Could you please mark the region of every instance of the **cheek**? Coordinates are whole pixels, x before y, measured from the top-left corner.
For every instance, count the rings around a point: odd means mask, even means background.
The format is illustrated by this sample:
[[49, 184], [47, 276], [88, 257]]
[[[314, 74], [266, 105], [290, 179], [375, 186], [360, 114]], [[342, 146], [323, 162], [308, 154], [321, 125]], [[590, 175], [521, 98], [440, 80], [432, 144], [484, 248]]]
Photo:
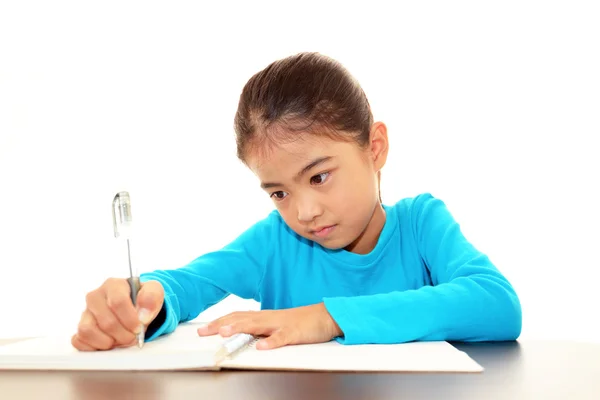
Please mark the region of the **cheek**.
[[336, 191], [330, 202], [332, 208], [339, 217], [343, 217], [349, 224], [356, 227], [356, 229], [363, 229], [365, 222], [370, 220], [378, 198], [376, 188], [369, 176], [356, 176], [356, 179], [351, 179], [347, 182]]
[[339, 207], [352, 210], [355, 212], [370, 206], [375, 195], [375, 188], [368, 176], [356, 174], [344, 182], [339, 182], [339, 186], [336, 188], [333, 203]]
[[277, 208], [282, 217], [288, 226], [294, 230], [301, 225], [296, 217], [298, 217], [296, 205], [292, 202], [288, 202], [284, 205], [277, 206]]

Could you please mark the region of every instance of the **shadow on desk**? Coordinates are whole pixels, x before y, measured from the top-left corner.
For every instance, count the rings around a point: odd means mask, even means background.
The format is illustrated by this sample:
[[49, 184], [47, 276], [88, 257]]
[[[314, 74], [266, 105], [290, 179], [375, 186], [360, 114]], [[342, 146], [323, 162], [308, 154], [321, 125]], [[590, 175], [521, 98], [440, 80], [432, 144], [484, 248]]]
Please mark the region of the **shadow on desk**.
[[449, 342], [456, 348], [467, 353], [472, 358], [485, 368], [496, 368], [505, 365], [509, 365], [514, 366], [520, 364], [523, 354], [521, 344], [517, 341], [508, 341], [506, 342], [479, 342], [475, 343], [453, 342]]

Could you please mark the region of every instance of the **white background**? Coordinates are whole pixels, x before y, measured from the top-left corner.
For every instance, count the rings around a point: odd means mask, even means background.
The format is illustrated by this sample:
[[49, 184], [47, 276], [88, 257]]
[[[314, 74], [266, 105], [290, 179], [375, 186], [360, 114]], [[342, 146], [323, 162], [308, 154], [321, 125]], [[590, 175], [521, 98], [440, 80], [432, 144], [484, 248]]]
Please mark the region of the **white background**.
[[[360, 81], [369, 98], [376, 118], [388, 124], [391, 146], [389, 161], [383, 172], [383, 197], [386, 204], [427, 191], [444, 200], [474, 244], [488, 254], [514, 285], [523, 304], [523, 338], [559, 338], [600, 341], [598, 277], [600, 240], [598, 199], [600, 83], [600, 14], [595, 1], [405, 2], [392, 6], [371, 1], [356, 4], [325, 2], [250, 2], [208, 6], [200, 2], [58, 1], [2, 1], [0, 13], [0, 337], [74, 332], [87, 293], [109, 277], [128, 274], [122, 243], [113, 238], [111, 204], [114, 193], [125, 189], [131, 194], [136, 234], [132, 247], [134, 263], [141, 271], [179, 267], [201, 254], [224, 245], [273, 208], [254, 177], [236, 159], [232, 123], [240, 91], [248, 78], [273, 60], [302, 51], [318, 51], [340, 60]], [[257, 309], [253, 302], [230, 298], [207, 311], [201, 318], [210, 318], [235, 309]]]

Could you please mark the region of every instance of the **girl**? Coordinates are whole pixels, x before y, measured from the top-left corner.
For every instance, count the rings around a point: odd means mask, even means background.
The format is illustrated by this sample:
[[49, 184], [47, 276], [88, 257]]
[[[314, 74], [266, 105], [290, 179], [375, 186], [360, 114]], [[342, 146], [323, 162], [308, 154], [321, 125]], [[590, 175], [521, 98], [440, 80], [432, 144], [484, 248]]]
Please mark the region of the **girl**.
[[304, 53], [276, 61], [252, 77], [243, 89], [235, 119], [238, 157], [258, 176], [261, 186], [277, 208], [220, 250], [203, 255], [179, 269], [155, 271], [141, 275], [142, 288], [138, 296], [138, 311], [131, 302], [127, 280], [111, 279], [86, 296], [86, 308], [71, 343], [80, 350], [107, 349], [135, 344], [135, 334], [146, 328], [146, 341], [173, 331], [179, 323], [194, 319], [199, 313], [231, 294], [261, 302], [261, 311], [231, 313], [199, 329], [199, 335], [247, 333], [264, 337], [256, 344], [260, 350], [292, 344], [325, 342], [334, 339], [344, 344], [393, 343], [423, 340], [485, 341], [517, 339], [521, 331], [521, 307], [513, 287], [485, 255], [476, 249], [465, 237], [443, 202], [427, 193], [401, 200], [393, 205], [382, 204], [379, 193], [380, 170], [384, 167], [388, 152], [387, 129], [382, 122], [374, 122], [367, 98], [359, 85], [340, 63], [316, 53]]

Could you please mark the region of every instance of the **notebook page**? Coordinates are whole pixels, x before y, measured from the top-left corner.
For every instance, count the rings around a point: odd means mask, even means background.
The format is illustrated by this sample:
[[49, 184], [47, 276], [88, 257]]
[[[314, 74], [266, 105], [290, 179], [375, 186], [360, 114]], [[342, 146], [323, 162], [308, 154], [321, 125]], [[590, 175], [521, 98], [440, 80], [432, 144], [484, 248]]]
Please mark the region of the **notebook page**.
[[389, 345], [344, 345], [332, 341], [327, 343], [289, 346], [271, 350], [257, 350], [254, 346], [240, 353], [232, 359], [221, 364], [222, 368], [278, 370], [315, 370], [338, 371], [381, 371], [414, 372], [480, 372], [484, 369], [466, 354], [445, 341], [433, 342], [419, 342]]
[[158, 338], [153, 341], [146, 343], [142, 349], [135, 347], [113, 349], [109, 351], [81, 352], [72, 347], [69, 337], [47, 337], [27, 340], [11, 344], [0, 346], [0, 369], [41, 369], [82, 370], [158, 370], [191, 369], [214, 369], [214, 354], [223, 339], [217, 335], [209, 337], [198, 337], [196, 330], [201, 324], [188, 323], [179, 325], [173, 333]]

